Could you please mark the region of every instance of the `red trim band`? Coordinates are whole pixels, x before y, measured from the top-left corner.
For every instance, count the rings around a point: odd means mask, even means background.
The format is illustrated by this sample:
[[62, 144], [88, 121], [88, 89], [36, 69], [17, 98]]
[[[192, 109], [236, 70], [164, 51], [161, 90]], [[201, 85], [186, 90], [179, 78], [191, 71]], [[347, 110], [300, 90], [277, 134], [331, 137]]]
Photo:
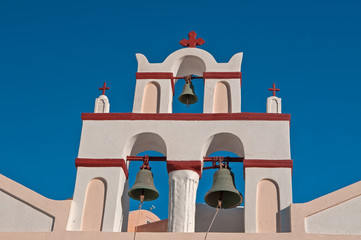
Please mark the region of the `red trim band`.
[[168, 173], [178, 170], [191, 170], [196, 172], [199, 176], [199, 178], [201, 178], [202, 172], [202, 162], [200, 161], [167, 161], [167, 169]]
[[221, 113], [213, 114], [191, 113], [156, 113], [158, 114], [146, 113], [83, 113], [81, 116], [82, 120], [165, 120], [188, 121], [197, 121], [236, 120], [246, 120], [275, 121], [290, 121], [290, 114], [264, 113]]
[[238, 79], [239, 77], [240, 81], [240, 85], [242, 85], [242, 72], [205, 72], [203, 73], [204, 81], [206, 78], [211, 79], [231, 79], [233, 78]]
[[293, 166], [293, 160], [289, 159], [285, 160], [267, 160], [261, 159], [263, 160], [255, 159], [244, 159], [243, 162], [243, 167], [246, 168], [291, 168], [292, 170]]
[[136, 79], [173, 79], [173, 73], [169, 72], [137, 72], [136, 75]]
[[125, 163], [124, 159], [98, 159], [80, 158], [76, 158], [75, 161], [75, 166], [78, 167], [121, 167], [123, 170], [125, 174], [126, 178], [128, 178], [128, 170]]
[[[137, 72], [136, 75], [136, 79], [170, 79], [171, 81], [171, 85], [173, 93], [173, 97], [175, 92], [174, 83], [174, 77], [173, 73], [169, 72]], [[211, 79], [235, 79], [239, 78], [240, 80], [240, 85], [242, 85], [242, 73], [240, 72], [203, 72], [203, 79], [205, 80], [206, 78]]]

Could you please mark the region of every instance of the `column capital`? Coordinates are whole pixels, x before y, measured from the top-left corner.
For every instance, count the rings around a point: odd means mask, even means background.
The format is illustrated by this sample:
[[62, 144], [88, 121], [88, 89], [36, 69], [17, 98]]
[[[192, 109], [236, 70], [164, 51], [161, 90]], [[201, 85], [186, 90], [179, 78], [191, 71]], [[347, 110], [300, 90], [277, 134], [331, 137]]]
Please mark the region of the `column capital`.
[[202, 161], [198, 160], [190, 161], [172, 161], [168, 160], [167, 163], [167, 169], [168, 173], [178, 170], [191, 170], [196, 172], [199, 176], [199, 178], [201, 178], [202, 172], [202, 165], [203, 167]]

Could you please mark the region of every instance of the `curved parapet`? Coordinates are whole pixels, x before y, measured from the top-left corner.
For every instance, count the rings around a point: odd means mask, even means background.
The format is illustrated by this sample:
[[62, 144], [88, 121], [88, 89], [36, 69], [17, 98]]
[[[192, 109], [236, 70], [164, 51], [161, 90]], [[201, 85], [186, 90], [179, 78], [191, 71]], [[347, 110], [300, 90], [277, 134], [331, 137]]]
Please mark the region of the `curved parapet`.
[[242, 52], [236, 54], [232, 56], [228, 63], [218, 63], [212, 55], [208, 52], [204, 50], [196, 48], [185, 48], [176, 51], [171, 54], [161, 63], [150, 63], [147, 59], [143, 54], [137, 53], [136, 56], [138, 63], [138, 72], [172, 72], [176, 76], [178, 70], [182, 63], [186, 59], [192, 59], [197, 58], [201, 60], [204, 64], [207, 72], [234, 72], [241, 71], [241, 65], [243, 56]]

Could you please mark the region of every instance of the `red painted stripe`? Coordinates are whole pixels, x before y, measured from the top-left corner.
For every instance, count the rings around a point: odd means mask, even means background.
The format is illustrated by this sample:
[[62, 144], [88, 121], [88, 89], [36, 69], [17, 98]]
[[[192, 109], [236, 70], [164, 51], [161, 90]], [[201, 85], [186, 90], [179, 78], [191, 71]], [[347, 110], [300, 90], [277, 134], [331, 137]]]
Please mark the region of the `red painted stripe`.
[[204, 78], [217, 79], [227, 79], [236, 78], [240, 78], [242, 77], [242, 73], [240, 72], [204, 72], [203, 75]]
[[75, 161], [75, 166], [78, 167], [119, 167], [123, 168], [123, 170], [126, 176], [127, 179], [128, 177], [128, 170], [125, 163], [124, 159], [98, 159], [80, 158], [76, 158]]
[[226, 79], [239, 78], [240, 80], [240, 84], [242, 87], [242, 72], [205, 72], [203, 73], [204, 81], [206, 78], [211, 79]]
[[241, 120], [249, 120], [272, 121], [290, 121], [290, 114], [264, 113], [221, 113], [213, 114], [191, 113], [160, 113], [155, 114], [151, 113], [83, 113], [81, 116], [82, 120], [165, 120], [188, 121], [202, 121]]
[[167, 169], [168, 173], [178, 170], [191, 170], [196, 172], [199, 176], [199, 178], [201, 178], [202, 170], [202, 162], [200, 161], [167, 161]]
[[[127, 161], [142, 161], [144, 160], [144, 156], [127, 156]], [[149, 156], [149, 161], [167, 161], [166, 158], [166, 157], [161, 156], [157, 157], [159, 156]]]
[[293, 160], [289, 159], [285, 160], [267, 160], [261, 159], [263, 160], [253, 159], [244, 159], [243, 163], [243, 167], [246, 168], [291, 168], [292, 170], [293, 166]]
[[169, 72], [137, 72], [136, 75], [136, 79], [173, 79], [173, 73]]

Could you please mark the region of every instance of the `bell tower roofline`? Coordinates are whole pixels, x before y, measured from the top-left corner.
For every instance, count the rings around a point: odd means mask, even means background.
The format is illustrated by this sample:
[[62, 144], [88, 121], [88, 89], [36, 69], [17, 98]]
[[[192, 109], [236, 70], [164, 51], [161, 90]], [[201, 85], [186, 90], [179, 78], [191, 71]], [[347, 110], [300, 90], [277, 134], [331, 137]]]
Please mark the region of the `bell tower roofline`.
[[161, 63], [149, 63], [148, 59], [143, 54], [137, 53], [136, 58], [138, 62], [138, 72], [172, 72], [176, 76], [178, 70], [185, 59], [197, 61], [197, 59], [203, 63], [207, 72], [241, 72], [241, 65], [243, 56], [243, 52], [240, 52], [232, 56], [230, 60], [226, 63], [218, 63], [212, 55], [208, 52], [202, 49], [196, 48], [184, 48], [176, 51], [171, 54]]

